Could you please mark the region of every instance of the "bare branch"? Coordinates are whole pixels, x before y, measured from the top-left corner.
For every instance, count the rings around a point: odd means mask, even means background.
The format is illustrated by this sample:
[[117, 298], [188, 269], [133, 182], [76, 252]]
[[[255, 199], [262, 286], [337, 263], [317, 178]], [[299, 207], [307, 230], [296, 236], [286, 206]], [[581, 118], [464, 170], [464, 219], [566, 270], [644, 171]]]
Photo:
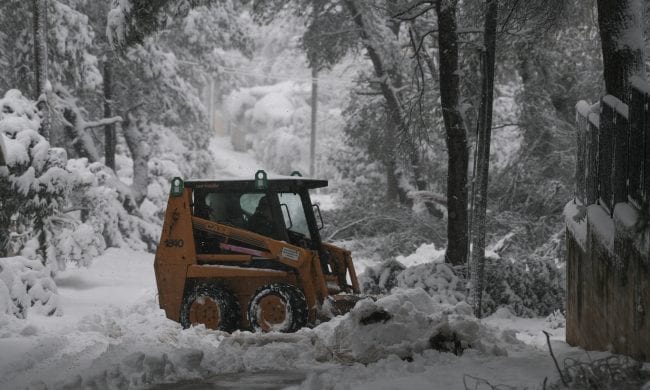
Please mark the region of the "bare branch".
[[556, 368], [563, 383], [566, 387], [568, 387], [568, 383], [564, 377], [562, 370], [560, 368], [551, 346], [550, 338], [550, 334], [545, 331], [541, 331], [545, 334], [549, 350], [549, 352], [555, 364]]
[[359, 91], [354, 93], [357, 95], [364, 96], [383, 96], [383, 93], [379, 91]]
[[520, 126], [523, 124], [519, 123], [505, 123], [497, 126], [493, 126], [492, 129], [499, 129], [512, 126]]
[[[404, 21], [413, 21], [427, 12], [435, 9], [435, 1], [421, 1], [415, 3], [409, 7], [402, 11], [401, 11], [391, 17]], [[425, 8], [419, 11], [414, 15], [407, 15], [412, 11], [416, 10], [419, 7], [426, 4], [429, 4]]]

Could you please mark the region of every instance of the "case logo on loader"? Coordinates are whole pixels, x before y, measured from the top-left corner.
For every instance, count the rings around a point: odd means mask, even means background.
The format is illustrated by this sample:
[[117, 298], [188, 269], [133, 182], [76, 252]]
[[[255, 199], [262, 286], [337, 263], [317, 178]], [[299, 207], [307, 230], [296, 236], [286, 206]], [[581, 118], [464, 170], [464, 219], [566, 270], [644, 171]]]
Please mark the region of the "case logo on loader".
[[281, 252], [282, 257], [295, 261], [299, 260], [299, 252], [296, 250], [290, 248], [284, 247]]
[[184, 246], [184, 241], [181, 239], [168, 239], [166, 240], [165, 241], [165, 245], [168, 247], [176, 247], [180, 248]]

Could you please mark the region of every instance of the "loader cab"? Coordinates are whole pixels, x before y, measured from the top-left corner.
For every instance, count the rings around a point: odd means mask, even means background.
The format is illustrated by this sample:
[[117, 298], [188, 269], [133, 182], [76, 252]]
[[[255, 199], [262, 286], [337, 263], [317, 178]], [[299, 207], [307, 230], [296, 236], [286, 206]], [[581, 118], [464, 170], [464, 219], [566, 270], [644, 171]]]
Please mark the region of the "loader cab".
[[[264, 180], [187, 181], [186, 185], [192, 188], [192, 212], [194, 216], [242, 229], [277, 240], [284, 241], [303, 248], [321, 252], [321, 241], [319, 230], [323, 226], [318, 205], [312, 205], [308, 190], [327, 186], [327, 181], [303, 178], [299, 176], [286, 176], [274, 178], [267, 178], [264, 173]], [[208, 252], [211, 248], [205, 248]], [[202, 247], [198, 244], [197, 249]]]

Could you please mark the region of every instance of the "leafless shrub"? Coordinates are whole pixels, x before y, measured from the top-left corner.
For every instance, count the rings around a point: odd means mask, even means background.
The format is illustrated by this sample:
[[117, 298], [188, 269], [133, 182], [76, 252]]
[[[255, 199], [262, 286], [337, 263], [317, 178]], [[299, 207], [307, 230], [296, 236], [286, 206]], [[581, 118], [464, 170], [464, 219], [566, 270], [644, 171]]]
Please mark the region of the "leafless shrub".
[[615, 355], [599, 359], [586, 361], [582, 361], [570, 358], [564, 360], [562, 372], [562, 377], [567, 384], [566, 387], [561, 380], [543, 387], [544, 390], [555, 390], [566, 389], [585, 390], [600, 389], [604, 390], [615, 389], [642, 389], [646, 383], [650, 382], [650, 371], [644, 369], [643, 364], [628, 357], [620, 355]]

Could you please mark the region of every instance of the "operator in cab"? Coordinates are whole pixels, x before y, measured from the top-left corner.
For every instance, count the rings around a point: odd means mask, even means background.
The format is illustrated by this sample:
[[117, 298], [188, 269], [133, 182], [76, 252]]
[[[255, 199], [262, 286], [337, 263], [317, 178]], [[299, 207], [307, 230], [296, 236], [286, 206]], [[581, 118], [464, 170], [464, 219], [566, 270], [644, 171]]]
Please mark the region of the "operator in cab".
[[274, 230], [274, 226], [272, 220], [272, 215], [270, 206], [267, 197], [263, 195], [260, 199], [254, 213], [250, 218], [248, 222], [248, 226], [249, 230], [262, 235], [269, 237], [273, 235]]

